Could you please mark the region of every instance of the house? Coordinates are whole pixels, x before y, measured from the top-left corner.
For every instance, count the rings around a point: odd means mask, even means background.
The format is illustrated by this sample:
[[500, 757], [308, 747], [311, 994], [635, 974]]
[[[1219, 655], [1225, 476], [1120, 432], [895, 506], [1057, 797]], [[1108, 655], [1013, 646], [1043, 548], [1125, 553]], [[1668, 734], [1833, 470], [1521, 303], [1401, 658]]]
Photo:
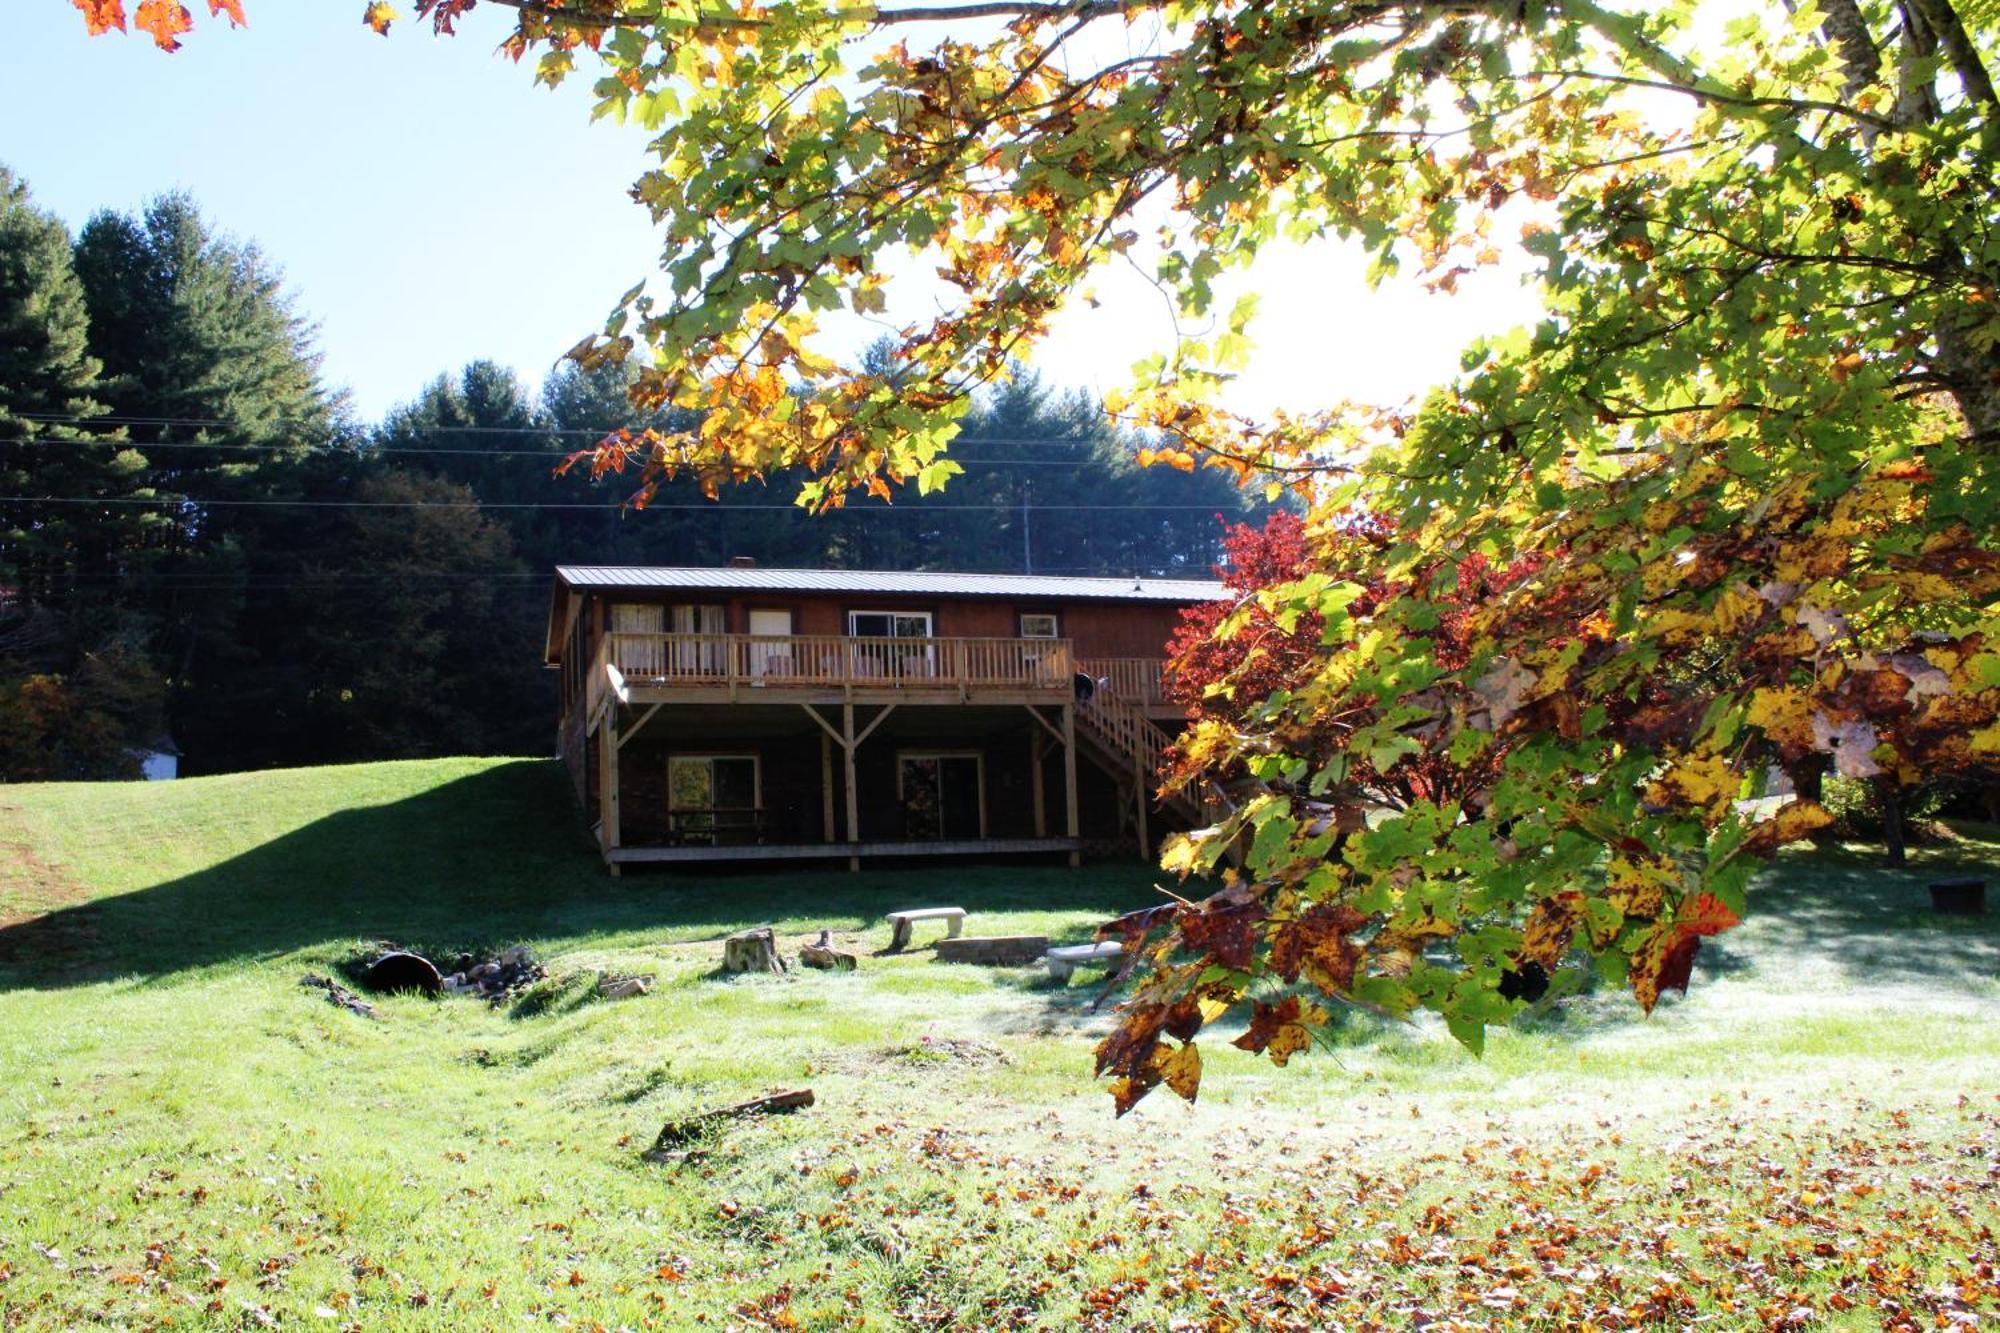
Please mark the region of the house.
[[552, 595], [545, 662], [560, 672], [559, 749], [610, 869], [641, 862], [838, 858], [954, 854], [1078, 854], [1110, 845], [1147, 853], [1166, 829], [1204, 817], [1187, 800], [1158, 801], [1154, 782], [1163, 750], [1185, 718], [1160, 690], [1164, 649], [1182, 607], [1228, 595], [1212, 581], [761, 568], [740, 559], [723, 568], [558, 567]]

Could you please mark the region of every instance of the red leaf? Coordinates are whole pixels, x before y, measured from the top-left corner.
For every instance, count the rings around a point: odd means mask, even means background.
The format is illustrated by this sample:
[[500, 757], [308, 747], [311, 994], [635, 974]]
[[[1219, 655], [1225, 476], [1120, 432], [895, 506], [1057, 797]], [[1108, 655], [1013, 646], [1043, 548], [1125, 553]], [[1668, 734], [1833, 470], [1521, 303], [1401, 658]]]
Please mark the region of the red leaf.
[[[1683, 903], [1676, 919], [1677, 928], [1683, 936], [1697, 937], [1717, 935], [1740, 924], [1740, 918], [1718, 898], [1706, 893], [1700, 893]], [[1680, 989], [1686, 990], [1684, 981]]]
[[1294, 921], [1280, 925], [1273, 933], [1270, 944], [1270, 965], [1288, 982], [1296, 982], [1302, 969], [1313, 983], [1329, 993], [1343, 993], [1350, 988], [1362, 951], [1347, 938], [1367, 924], [1370, 918], [1345, 903], [1318, 903]]
[[1184, 909], [1175, 920], [1183, 945], [1190, 951], [1209, 954], [1219, 965], [1239, 971], [1248, 971], [1253, 964], [1257, 934], [1256, 927], [1268, 911], [1251, 888], [1238, 884], [1218, 892], [1191, 909]]

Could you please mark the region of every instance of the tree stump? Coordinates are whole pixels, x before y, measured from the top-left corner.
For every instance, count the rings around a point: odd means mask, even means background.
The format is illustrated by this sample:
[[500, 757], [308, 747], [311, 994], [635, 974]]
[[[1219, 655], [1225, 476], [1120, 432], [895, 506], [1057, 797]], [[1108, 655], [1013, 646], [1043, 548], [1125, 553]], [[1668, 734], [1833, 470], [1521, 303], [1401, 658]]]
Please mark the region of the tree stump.
[[726, 939], [723, 966], [724, 972], [737, 973], [756, 971], [783, 973], [787, 968], [776, 947], [772, 929], [767, 926], [735, 933]]

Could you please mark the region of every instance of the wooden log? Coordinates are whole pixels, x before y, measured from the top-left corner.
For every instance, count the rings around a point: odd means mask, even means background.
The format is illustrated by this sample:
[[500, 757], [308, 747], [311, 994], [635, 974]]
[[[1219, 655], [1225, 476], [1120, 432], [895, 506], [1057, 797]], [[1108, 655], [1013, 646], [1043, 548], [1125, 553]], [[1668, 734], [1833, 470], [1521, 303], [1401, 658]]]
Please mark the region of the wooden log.
[[668, 1122], [662, 1128], [653, 1146], [643, 1155], [649, 1159], [661, 1157], [700, 1135], [711, 1126], [724, 1121], [753, 1116], [793, 1112], [813, 1105], [815, 1099], [812, 1089], [798, 1089], [778, 1093]]
[[855, 955], [816, 944], [809, 944], [802, 947], [799, 960], [803, 966], [823, 970], [857, 970], [858, 960]]
[[731, 973], [758, 971], [783, 973], [787, 968], [777, 950], [772, 929], [768, 927], [760, 927], [736, 933], [726, 938], [723, 966], [724, 971]]

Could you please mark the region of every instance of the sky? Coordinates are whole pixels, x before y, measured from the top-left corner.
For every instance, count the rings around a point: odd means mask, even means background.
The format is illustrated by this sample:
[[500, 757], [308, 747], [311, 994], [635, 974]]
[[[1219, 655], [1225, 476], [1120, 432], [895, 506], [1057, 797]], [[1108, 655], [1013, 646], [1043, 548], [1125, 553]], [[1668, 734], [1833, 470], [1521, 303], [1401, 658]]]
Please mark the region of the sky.
[[[617, 297], [656, 268], [659, 249], [649, 217], [625, 193], [648, 161], [641, 131], [590, 119], [587, 63], [559, 90], [534, 87], [531, 70], [493, 53], [506, 26], [502, 12], [477, 13], [450, 39], [408, 22], [383, 39], [361, 25], [359, 0], [246, 0], [247, 29], [202, 18], [180, 53], [164, 55], [138, 34], [89, 38], [70, 0], [8, 0], [10, 59], [0, 90], [0, 160], [28, 181], [37, 203], [79, 229], [97, 209], [133, 210], [163, 191], [186, 190], [224, 233], [254, 242], [283, 269], [300, 311], [317, 324], [326, 381], [348, 391], [361, 417], [374, 420], [442, 372], [483, 357], [511, 366], [533, 386], [567, 348], [598, 327]], [[1452, 372], [1466, 341], [1532, 319], [1537, 307], [1513, 268], [1475, 276], [1454, 297], [1432, 296], [1409, 282], [1371, 291], [1359, 251], [1332, 242], [1278, 248], [1224, 286], [1223, 311], [1245, 290], [1259, 293], [1258, 354], [1224, 401], [1244, 411], [1323, 408], [1344, 399], [1398, 402]], [[1051, 384], [1105, 393], [1125, 383], [1132, 363], [1169, 345], [1173, 328], [1160, 294], [1132, 270], [1113, 267], [1096, 285], [1097, 307], [1078, 302], [1059, 316], [1034, 362]], [[855, 322], [833, 332], [858, 343], [881, 331]], [[925, 293], [912, 289], [891, 310], [920, 310]]]

